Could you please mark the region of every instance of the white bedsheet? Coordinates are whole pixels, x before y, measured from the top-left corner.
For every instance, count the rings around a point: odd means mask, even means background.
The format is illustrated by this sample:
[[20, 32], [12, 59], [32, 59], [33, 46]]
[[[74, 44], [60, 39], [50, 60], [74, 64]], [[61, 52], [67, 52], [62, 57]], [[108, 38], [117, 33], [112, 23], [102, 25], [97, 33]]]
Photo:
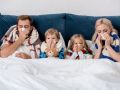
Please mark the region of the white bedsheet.
[[112, 62], [106, 59], [106, 60], [81, 60], [63, 60], [50, 58], [48, 59], [41, 59], [25, 60], [17, 58], [4, 58], [6, 59], [0, 58], [0, 90], [120, 90], [120, 63], [118, 63]]

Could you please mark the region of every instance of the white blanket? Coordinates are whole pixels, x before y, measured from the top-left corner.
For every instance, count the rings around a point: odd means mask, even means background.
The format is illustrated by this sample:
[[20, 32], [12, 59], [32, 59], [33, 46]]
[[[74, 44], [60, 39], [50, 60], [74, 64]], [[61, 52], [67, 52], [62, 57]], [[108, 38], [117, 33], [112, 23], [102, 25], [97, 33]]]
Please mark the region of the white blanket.
[[0, 90], [120, 90], [120, 63], [118, 63], [112, 62], [106, 59], [102, 60], [77, 60], [63, 60], [51, 58], [41, 59], [23, 60], [24, 59], [14, 58], [4, 58], [6, 59], [0, 58]]

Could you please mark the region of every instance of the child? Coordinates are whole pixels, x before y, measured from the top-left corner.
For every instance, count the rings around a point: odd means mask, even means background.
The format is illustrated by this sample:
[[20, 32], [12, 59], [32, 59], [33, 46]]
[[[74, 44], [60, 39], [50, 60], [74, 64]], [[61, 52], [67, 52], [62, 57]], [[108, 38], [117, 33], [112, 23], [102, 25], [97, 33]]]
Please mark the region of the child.
[[42, 43], [41, 48], [40, 58], [55, 57], [59, 57], [60, 59], [64, 59], [64, 56], [65, 44], [61, 34], [55, 29], [52, 28], [48, 29], [45, 33], [45, 41]]
[[78, 34], [76, 34], [72, 36], [69, 42], [66, 54], [66, 58], [73, 59], [88, 59], [92, 58], [92, 52], [88, 47], [85, 41], [85, 40], [82, 35]]
[[96, 29], [94, 34], [92, 40], [95, 44], [97, 51], [96, 49], [96, 53], [94, 57], [95, 59], [100, 58], [105, 58], [109, 59], [113, 61], [115, 61], [110, 53], [107, 47], [108, 46], [107, 42], [108, 38], [110, 41], [110, 45], [112, 49], [116, 52], [120, 52], [119, 41], [119, 36], [115, 33], [117, 32], [113, 27], [111, 21], [105, 18], [100, 18], [102, 19], [98, 19], [96, 22], [95, 29]]

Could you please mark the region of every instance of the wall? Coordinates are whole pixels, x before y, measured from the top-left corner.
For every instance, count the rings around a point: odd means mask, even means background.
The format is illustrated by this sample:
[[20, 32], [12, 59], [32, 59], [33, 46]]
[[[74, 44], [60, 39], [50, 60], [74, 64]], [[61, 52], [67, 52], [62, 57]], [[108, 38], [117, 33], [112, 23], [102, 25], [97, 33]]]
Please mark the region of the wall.
[[89, 15], [93, 16], [91, 15], [98, 16], [107, 16], [120, 15], [120, 0], [0, 0], [0, 12], [3, 14], [12, 14], [16, 15], [25, 14], [43, 14], [60, 13], [69, 13], [85, 15]]

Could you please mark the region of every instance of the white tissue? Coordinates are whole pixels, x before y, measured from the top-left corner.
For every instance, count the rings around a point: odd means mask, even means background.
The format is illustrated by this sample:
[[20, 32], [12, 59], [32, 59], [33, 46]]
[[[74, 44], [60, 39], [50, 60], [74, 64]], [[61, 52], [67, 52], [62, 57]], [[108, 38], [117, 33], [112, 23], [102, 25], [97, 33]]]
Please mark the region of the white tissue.
[[104, 34], [101, 34], [102, 40], [105, 40]]
[[25, 31], [25, 28], [22, 28], [22, 31]]

